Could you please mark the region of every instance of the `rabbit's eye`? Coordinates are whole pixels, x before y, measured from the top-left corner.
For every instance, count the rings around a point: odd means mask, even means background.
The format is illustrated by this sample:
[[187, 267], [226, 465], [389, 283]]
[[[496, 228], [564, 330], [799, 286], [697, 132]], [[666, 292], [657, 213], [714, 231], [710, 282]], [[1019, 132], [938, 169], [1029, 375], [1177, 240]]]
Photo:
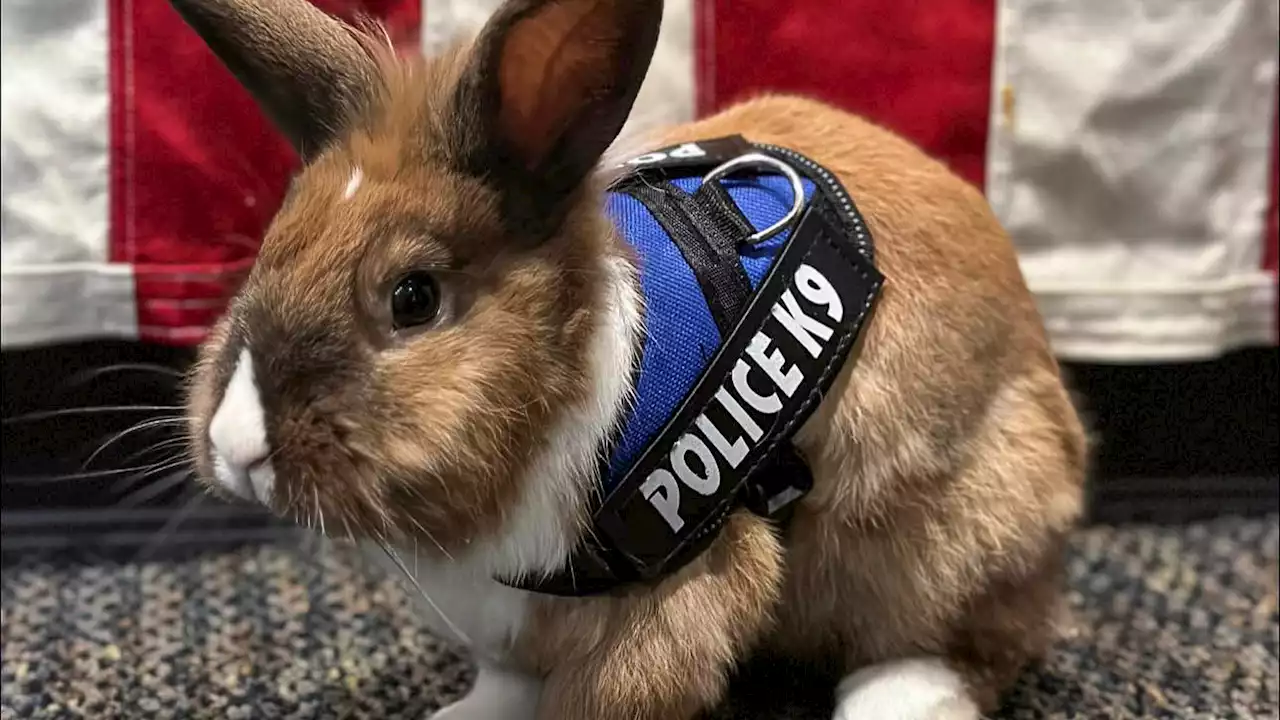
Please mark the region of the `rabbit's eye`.
[[441, 293], [438, 282], [431, 274], [424, 272], [413, 272], [400, 279], [393, 289], [391, 297], [392, 319], [396, 329], [410, 328], [428, 323], [434, 320], [440, 312]]

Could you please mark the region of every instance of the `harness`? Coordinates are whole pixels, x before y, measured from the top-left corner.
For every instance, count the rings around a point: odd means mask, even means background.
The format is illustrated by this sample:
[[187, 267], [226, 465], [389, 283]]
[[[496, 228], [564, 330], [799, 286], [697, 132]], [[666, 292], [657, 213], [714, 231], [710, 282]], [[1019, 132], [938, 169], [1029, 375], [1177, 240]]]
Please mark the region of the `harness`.
[[602, 452], [600, 498], [592, 516], [592, 526], [562, 571], [548, 578], [528, 578], [508, 584], [536, 592], [576, 596], [623, 591], [633, 584], [654, 582], [686, 565], [713, 541], [730, 513], [741, 506], [784, 527], [795, 504], [813, 486], [809, 467], [791, 441], [841, 370], [873, 307], [885, 278], [875, 269], [873, 241], [850, 196], [832, 173], [796, 151], [732, 136], [664, 148], [628, 160], [625, 173], [609, 187], [606, 210], [637, 255], [645, 315], [643, 348], [633, 374], [634, 402]]

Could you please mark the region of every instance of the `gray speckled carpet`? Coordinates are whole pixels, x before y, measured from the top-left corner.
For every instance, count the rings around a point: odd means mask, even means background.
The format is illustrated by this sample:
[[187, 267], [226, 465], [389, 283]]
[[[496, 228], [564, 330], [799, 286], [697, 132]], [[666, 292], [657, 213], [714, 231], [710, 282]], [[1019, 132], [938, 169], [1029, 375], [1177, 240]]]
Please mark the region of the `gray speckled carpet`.
[[[156, 562], [22, 560], [3, 567], [2, 718], [356, 718], [417, 720], [461, 693], [471, 678], [467, 664], [421, 627], [402, 590], [393, 580], [365, 578], [349, 559], [336, 551], [312, 560], [278, 543]], [[1275, 718], [1280, 710], [1278, 671], [1277, 560], [1280, 524], [1274, 517], [1260, 520], [1224, 520], [1184, 527], [1091, 528], [1075, 536], [1070, 569], [1076, 625], [1044, 666], [1027, 673], [998, 718]], [[826, 718], [830, 711], [825, 689], [773, 664], [749, 668], [716, 718]]]

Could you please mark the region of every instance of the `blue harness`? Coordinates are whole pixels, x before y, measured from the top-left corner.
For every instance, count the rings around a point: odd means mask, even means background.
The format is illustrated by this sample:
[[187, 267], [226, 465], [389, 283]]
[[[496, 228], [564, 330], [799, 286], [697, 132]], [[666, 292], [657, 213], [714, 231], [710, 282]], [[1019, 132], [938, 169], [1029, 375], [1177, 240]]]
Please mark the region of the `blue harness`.
[[593, 511], [592, 524], [562, 572], [547, 578], [517, 578], [506, 582], [525, 589], [557, 595], [584, 595], [621, 591], [636, 583], [655, 582], [692, 560], [714, 540], [728, 515], [741, 507], [785, 526], [795, 502], [813, 485], [808, 466], [789, 440], [816, 407], [847, 360], [884, 282], [875, 266], [871, 238], [850, 196], [832, 174], [800, 153], [731, 136], [661, 149], [629, 160], [626, 173], [610, 187], [605, 210], [636, 254], [644, 305], [644, 340], [633, 378], [634, 402], [602, 452], [600, 504]]
[[[609, 492], [666, 423], [721, 345], [722, 336], [688, 260], [648, 207], [631, 194], [615, 191], [609, 193], [606, 210], [627, 242], [635, 249], [639, 260], [640, 280], [645, 306], [645, 338], [638, 376], [635, 381], [636, 403], [613, 452], [604, 479], [604, 491]], [[754, 231], [763, 231], [787, 215], [794, 202], [788, 179], [776, 170], [718, 181]], [[790, 234], [789, 227], [759, 244], [738, 246], [739, 260], [753, 291], [758, 288]], [[681, 177], [670, 182], [690, 195], [702, 187], [702, 177]], [[814, 190], [813, 182], [802, 178], [806, 203]]]

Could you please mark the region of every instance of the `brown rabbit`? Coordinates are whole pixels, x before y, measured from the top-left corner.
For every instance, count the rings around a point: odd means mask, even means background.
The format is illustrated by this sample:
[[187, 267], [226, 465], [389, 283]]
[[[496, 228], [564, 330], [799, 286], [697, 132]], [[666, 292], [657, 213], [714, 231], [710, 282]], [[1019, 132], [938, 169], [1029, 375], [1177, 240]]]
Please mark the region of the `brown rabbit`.
[[566, 598], [517, 588], [498, 578], [544, 577], [562, 570], [590, 528], [599, 489], [600, 446], [627, 413], [646, 322], [635, 257], [603, 210], [608, 150], [627, 118], [653, 53], [662, 13], [662, 0], [509, 0], [470, 45], [428, 60], [399, 60], [375, 33], [347, 26], [301, 0], [171, 0], [296, 146], [305, 162], [265, 237], [256, 267], [205, 344], [189, 388], [192, 455], [211, 489], [253, 501], [332, 536], [354, 538], [406, 572], [434, 626], [471, 647], [481, 667], [474, 690], [436, 717], [680, 720], [715, 706], [736, 663], [761, 648], [840, 665], [836, 719], [978, 718], [1051, 639], [1061, 580], [1060, 545], [1080, 510], [1086, 444], [1010, 242], [978, 192], [899, 137], [834, 108], [796, 97], [764, 96], [655, 136], [650, 147], [735, 135], [796, 150], [831, 170], [856, 201], [876, 242], [876, 264], [886, 279], [873, 319], [824, 399], [793, 439], [814, 480], [785, 528], [744, 509], [735, 510], [708, 548], [674, 573], [615, 593]]

